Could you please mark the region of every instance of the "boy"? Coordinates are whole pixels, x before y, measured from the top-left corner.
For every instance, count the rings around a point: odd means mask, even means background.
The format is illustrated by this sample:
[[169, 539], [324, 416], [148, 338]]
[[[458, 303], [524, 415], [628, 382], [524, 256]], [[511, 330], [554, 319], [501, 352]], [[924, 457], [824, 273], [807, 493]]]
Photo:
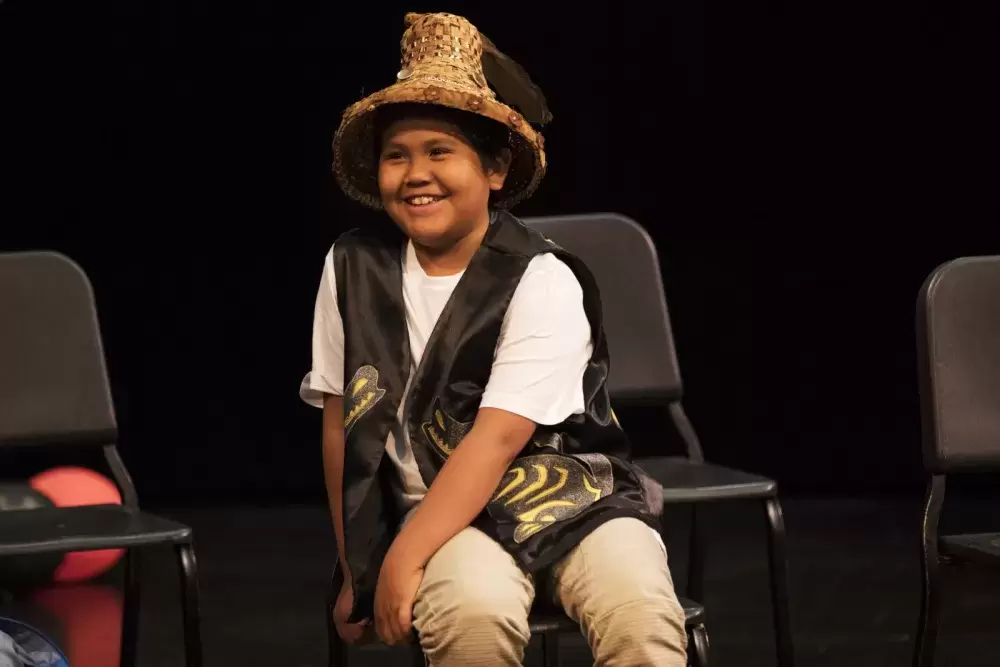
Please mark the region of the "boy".
[[[334, 140], [334, 168], [339, 184], [353, 199], [384, 209], [396, 226], [341, 235], [326, 257], [315, 312], [312, 367], [300, 391], [305, 400], [323, 408], [324, 465], [344, 581], [333, 614], [338, 633], [347, 641], [358, 641], [371, 626], [388, 645], [405, 641], [414, 628], [431, 667], [520, 665], [529, 636], [527, 618], [538, 584], [549, 582], [556, 599], [583, 628], [599, 665], [672, 667], [686, 664], [684, 623], [657, 528], [661, 502], [657, 486], [629, 461], [629, 443], [610, 410], [606, 385], [608, 362], [596, 285], [584, 265], [503, 210], [532, 193], [546, 169], [541, 137], [527, 122], [548, 120], [544, 100], [523, 73], [463, 18], [447, 14], [409, 14], [399, 82], [349, 107]], [[484, 69], [505, 99], [516, 98], [527, 118], [498, 101], [486, 84]]]

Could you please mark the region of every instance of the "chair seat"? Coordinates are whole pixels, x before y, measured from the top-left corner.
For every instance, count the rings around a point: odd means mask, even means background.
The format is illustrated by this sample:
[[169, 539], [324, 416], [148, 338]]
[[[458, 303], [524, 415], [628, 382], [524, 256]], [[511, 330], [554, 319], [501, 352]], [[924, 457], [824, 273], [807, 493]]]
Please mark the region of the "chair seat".
[[191, 541], [192, 530], [182, 524], [153, 515], [133, 510], [117, 505], [94, 505], [68, 508], [49, 508], [0, 512], [0, 556], [136, 547], [167, 542], [179, 543]]
[[941, 552], [960, 560], [979, 562], [987, 562], [993, 564], [1000, 563], [1000, 533], [980, 533], [976, 534], [944, 535], [940, 539]]
[[[579, 626], [558, 607], [548, 604], [537, 603], [532, 611], [529, 618], [530, 632], [535, 633], [567, 632], [579, 630]], [[686, 626], [690, 627], [704, 623], [705, 613], [704, 607], [700, 604], [684, 598], [678, 598], [685, 613]]]
[[770, 497], [776, 495], [777, 485], [775, 481], [765, 477], [709, 463], [697, 463], [682, 457], [650, 457], [635, 459], [635, 463], [663, 487], [664, 501], [671, 503]]

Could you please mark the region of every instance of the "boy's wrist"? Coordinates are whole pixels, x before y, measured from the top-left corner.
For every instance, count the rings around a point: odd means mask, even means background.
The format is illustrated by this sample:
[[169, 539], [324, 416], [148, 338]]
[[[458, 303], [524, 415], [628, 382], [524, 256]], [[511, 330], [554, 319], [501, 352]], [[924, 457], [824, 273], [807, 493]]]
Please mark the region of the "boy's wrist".
[[426, 559], [422, 559], [423, 546], [410, 535], [401, 530], [387, 552], [383, 565], [387, 562], [391, 562], [394, 566], [410, 570], [420, 569], [425, 566], [431, 554], [428, 554]]
[[347, 565], [344, 558], [338, 558], [338, 562], [345, 584], [349, 586], [352, 585], [352, 575], [350, 569]]

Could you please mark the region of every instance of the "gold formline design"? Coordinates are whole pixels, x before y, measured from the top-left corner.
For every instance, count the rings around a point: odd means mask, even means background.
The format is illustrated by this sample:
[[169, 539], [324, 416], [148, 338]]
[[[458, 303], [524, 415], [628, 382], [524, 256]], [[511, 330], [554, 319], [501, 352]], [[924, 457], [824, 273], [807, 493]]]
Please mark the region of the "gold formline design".
[[345, 395], [345, 415], [344, 422], [345, 434], [349, 432], [361, 417], [371, 410], [385, 394], [386, 390], [379, 387], [379, 372], [373, 365], [364, 365], [357, 370], [346, 388]]

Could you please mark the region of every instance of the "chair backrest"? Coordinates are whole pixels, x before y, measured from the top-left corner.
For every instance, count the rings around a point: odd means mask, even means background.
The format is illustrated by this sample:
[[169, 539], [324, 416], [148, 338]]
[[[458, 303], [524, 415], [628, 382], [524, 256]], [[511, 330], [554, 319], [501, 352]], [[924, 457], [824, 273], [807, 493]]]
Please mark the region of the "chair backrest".
[[653, 241], [643, 228], [626, 216], [611, 213], [527, 218], [523, 221], [583, 261], [594, 275], [601, 293], [605, 328], [611, 359], [609, 389], [612, 399], [627, 400], [658, 398], [674, 401], [681, 399], [682, 386], [657, 252]]
[[54, 252], [41, 251], [0, 254], [0, 445], [112, 445], [117, 437], [117, 428], [102, 346], [92, 286], [82, 269], [69, 258]]
[[920, 291], [917, 312], [917, 334], [925, 466], [932, 472], [1000, 466], [1000, 256], [957, 258], [936, 268], [925, 281]]

